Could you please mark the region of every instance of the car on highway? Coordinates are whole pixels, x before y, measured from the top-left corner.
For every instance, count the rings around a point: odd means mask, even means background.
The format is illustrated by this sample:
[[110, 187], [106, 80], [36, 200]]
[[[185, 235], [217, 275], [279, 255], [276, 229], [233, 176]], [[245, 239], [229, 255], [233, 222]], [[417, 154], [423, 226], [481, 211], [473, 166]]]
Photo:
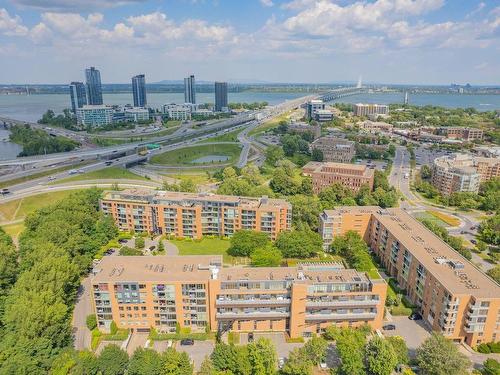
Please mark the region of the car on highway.
[[54, 176], [49, 176], [48, 179], [50, 181], [52, 181], [56, 179], [56, 177]]
[[190, 346], [194, 345], [194, 340], [192, 339], [186, 338], [188, 339], [182, 339], [180, 342], [181, 346]]
[[2, 195], [6, 195], [10, 194], [10, 193], [9, 189], [5, 188], [4, 188], [0, 190], [0, 194]]

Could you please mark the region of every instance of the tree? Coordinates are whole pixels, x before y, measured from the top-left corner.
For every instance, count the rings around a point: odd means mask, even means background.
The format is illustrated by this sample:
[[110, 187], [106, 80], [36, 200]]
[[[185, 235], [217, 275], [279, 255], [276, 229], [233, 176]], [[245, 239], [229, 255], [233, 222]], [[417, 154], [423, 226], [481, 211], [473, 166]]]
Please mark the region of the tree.
[[480, 236], [482, 240], [488, 244], [494, 245], [496, 246], [500, 246], [500, 214], [495, 214], [495, 215], [485, 220], [480, 224], [479, 231]]
[[354, 198], [353, 192], [347, 187], [339, 183], [334, 183], [319, 193], [320, 201], [323, 209], [332, 209], [339, 205], [356, 205]]
[[174, 348], [169, 348], [163, 353], [162, 360], [162, 371], [159, 373], [166, 375], [193, 375], [193, 367], [190, 359], [188, 354], [184, 352], [177, 352]]
[[326, 351], [328, 346], [328, 342], [323, 338], [319, 336], [315, 336], [306, 343], [303, 348], [304, 353], [306, 358], [310, 361], [315, 365], [319, 364], [325, 359], [326, 355]]
[[309, 359], [305, 357], [304, 353], [298, 348], [294, 348], [289, 354], [288, 358], [285, 363], [281, 371], [282, 375], [312, 375], [313, 365]]
[[487, 275], [494, 279], [496, 282], [500, 284], [500, 265], [496, 265], [495, 267], [487, 271]]
[[312, 153], [312, 159], [313, 161], [322, 162], [324, 159], [324, 155], [322, 150], [318, 148], [313, 148]]
[[142, 249], [144, 249], [145, 243], [145, 242], [144, 238], [140, 237], [136, 237], [135, 240], [135, 248], [139, 250]]
[[162, 370], [162, 356], [156, 351], [151, 349], [137, 348], [130, 359], [128, 367], [127, 375], [154, 375], [161, 374]]
[[283, 159], [285, 155], [282, 148], [278, 146], [272, 146], [268, 147], [265, 153], [267, 163], [272, 166], [276, 166], [276, 165], [278, 161]]
[[416, 358], [419, 366], [425, 374], [432, 375], [462, 374], [467, 373], [467, 370], [470, 365], [470, 361], [464, 355], [459, 352], [457, 348], [452, 342], [441, 335], [436, 333], [432, 333], [417, 350], [417, 356]]
[[331, 252], [337, 255], [341, 255], [346, 259], [350, 266], [360, 271], [370, 271], [373, 267], [373, 263], [368, 252], [368, 246], [358, 233], [354, 231], [348, 231], [342, 236], [336, 236], [333, 241], [330, 247]]
[[321, 208], [319, 200], [316, 196], [310, 196], [299, 194], [290, 197], [289, 201], [292, 205], [293, 209], [292, 222], [295, 228], [301, 230], [308, 228], [313, 231], [317, 231], [319, 222], [319, 215], [321, 211]]
[[431, 177], [431, 168], [427, 165], [423, 165], [420, 170], [420, 174], [422, 179], [430, 179]]
[[270, 241], [268, 236], [264, 232], [260, 232], [248, 230], [241, 230], [235, 232], [231, 238], [230, 242], [230, 246], [228, 249], [228, 254], [232, 256], [250, 256], [253, 251], [257, 248], [265, 247]]
[[282, 260], [282, 255], [279, 249], [278, 249], [270, 243], [267, 243], [265, 246], [257, 248], [250, 254], [251, 262], [252, 266], [259, 267], [276, 267], [280, 265]]
[[86, 321], [86, 325], [88, 329], [92, 331], [94, 329], [97, 327], [97, 319], [95, 314], [91, 314], [87, 316]]
[[107, 345], [103, 350], [99, 356], [97, 360], [97, 364], [99, 369], [103, 375], [123, 375], [127, 369], [128, 363], [128, 356], [126, 352], [121, 349], [116, 345]]
[[405, 341], [402, 337], [398, 336], [391, 336], [386, 338], [386, 339], [392, 346], [396, 354], [398, 364], [405, 364], [405, 365], [409, 363], [409, 355], [408, 348]]
[[398, 359], [391, 343], [377, 336], [368, 342], [366, 349], [366, 362], [368, 371], [374, 375], [390, 375], [393, 371], [397, 364]]
[[311, 257], [322, 251], [322, 241], [318, 233], [313, 232], [310, 230], [307, 229], [303, 230], [297, 230], [288, 232], [286, 231], [280, 233], [274, 245], [280, 250], [284, 257], [291, 258], [306, 258]]
[[296, 181], [293, 175], [288, 172], [286, 167], [278, 167], [274, 170], [272, 178], [270, 181], [269, 186], [274, 192], [279, 193], [285, 195], [293, 195], [299, 192], [301, 187], [300, 182]]
[[274, 375], [276, 366], [277, 359], [276, 350], [272, 342], [268, 339], [261, 338], [256, 342], [251, 343], [247, 345], [248, 357], [252, 370], [252, 375]]
[[483, 364], [483, 368], [480, 372], [484, 375], [500, 375], [500, 363], [496, 360], [491, 358], [486, 360]]

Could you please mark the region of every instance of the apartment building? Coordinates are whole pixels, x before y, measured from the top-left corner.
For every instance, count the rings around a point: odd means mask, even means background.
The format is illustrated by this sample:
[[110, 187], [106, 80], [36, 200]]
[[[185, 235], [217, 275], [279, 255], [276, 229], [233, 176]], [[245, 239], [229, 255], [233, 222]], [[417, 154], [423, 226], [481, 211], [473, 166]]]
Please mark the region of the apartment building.
[[389, 113], [389, 108], [387, 105], [373, 104], [365, 104], [359, 103], [353, 105], [353, 111], [355, 116], [359, 116], [380, 115], [388, 115]]
[[479, 190], [480, 183], [495, 177], [500, 177], [500, 158], [493, 158], [477, 157], [465, 154], [454, 154], [452, 155], [439, 157], [434, 160], [431, 168], [432, 174], [431, 183], [444, 195], [449, 195], [455, 192], [473, 192], [477, 193]]
[[110, 106], [104, 105], [84, 105], [80, 108], [76, 108], [76, 113], [77, 121], [78, 125], [85, 126], [98, 127], [111, 124], [113, 121], [113, 117], [114, 109]]
[[320, 216], [320, 232], [327, 247], [335, 236], [343, 234], [351, 230], [358, 232], [365, 240], [371, 249], [380, 259], [387, 271], [407, 293], [407, 297], [417, 306], [426, 322], [436, 331], [455, 341], [465, 342], [472, 347], [484, 342], [500, 341], [500, 286], [482, 272], [419, 222], [399, 208], [385, 209], [378, 207], [340, 207], [336, 209], [324, 211]]
[[190, 119], [193, 112], [197, 109], [196, 105], [189, 103], [179, 104], [172, 103], [163, 105], [163, 113], [168, 115], [169, 119], [176, 120], [185, 121]]
[[314, 139], [320, 138], [321, 134], [321, 127], [318, 125], [311, 125], [307, 123], [299, 122], [297, 123], [290, 123], [288, 126], [288, 131], [300, 134], [309, 133], [313, 134]]
[[482, 140], [484, 134], [483, 130], [478, 128], [460, 127], [438, 127], [437, 130], [437, 134], [442, 135], [450, 139], [458, 139], [466, 141]]
[[222, 267], [222, 256], [158, 256], [152, 257], [130, 256], [126, 257], [105, 257], [94, 267], [92, 281], [92, 299], [100, 331], [108, 331], [113, 320], [118, 327], [146, 332], [153, 328], [160, 332], [174, 332], [177, 324], [182, 328], [190, 328], [193, 332], [209, 330], [223, 332], [230, 330], [241, 332], [270, 331], [287, 333], [292, 337], [307, 337], [320, 332], [332, 324], [355, 327], [367, 323], [377, 330], [382, 325], [387, 285], [382, 279], [371, 279], [364, 273], [348, 269], [337, 263], [300, 264], [296, 267], [264, 267], [260, 268]]
[[106, 193], [100, 203], [101, 209], [105, 214], [112, 215], [118, 227], [122, 230], [170, 235], [179, 238], [191, 238], [200, 239], [203, 235], [231, 236], [235, 231], [245, 229], [268, 233], [271, 239], [275, 239], [280, 232], [291, 229], [292, 209], [289, 203], [281, 199], [270, 199], [266, 197], [253, 198], [196, 193], [188, 193], [131, 189], [118, 192], [114, 191]]
[[325, 110], [325, 106], [326, 106], [323, 100], [319, 100], [313, 99], [306, 103], [306, 119], [309, 120], [314, 119], [315, 115], [316, 112], [320, 110]]
[[322, 151], [323, 155], [323, 161], [328, 162], [350, 163], [353, 159], [355, 155], [356, 151], [354, 142], [340, 138], [332, 136], [325, 136], [315, 140], [311, 145], [311, 150], [318, 149]]
[[316, 194], [335, 183], [339, 183], [349, 188], [354, 192], [357, 192], [363, 185], [367, 185], [373, 190], [374, 174], [374, 170], [370, 169], [363, 165], [349, 164], [330, 162], [309, 162], [302, 169], [304, 175], [312, 177], [313, 190]]

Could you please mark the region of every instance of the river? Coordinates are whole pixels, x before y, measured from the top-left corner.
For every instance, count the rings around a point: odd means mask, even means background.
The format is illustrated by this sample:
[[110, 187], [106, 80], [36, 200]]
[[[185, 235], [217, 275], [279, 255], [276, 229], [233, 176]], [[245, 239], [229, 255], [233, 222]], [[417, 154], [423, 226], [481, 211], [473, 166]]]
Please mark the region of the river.
[[0, 160], [4, 160], [11, 159], [17, 156], [22, 150], [22, 146], [11, 142], [7, 142], [3, 140], [10, 138], [9, 137], [10, 132], [2, 127], [0, 127]]

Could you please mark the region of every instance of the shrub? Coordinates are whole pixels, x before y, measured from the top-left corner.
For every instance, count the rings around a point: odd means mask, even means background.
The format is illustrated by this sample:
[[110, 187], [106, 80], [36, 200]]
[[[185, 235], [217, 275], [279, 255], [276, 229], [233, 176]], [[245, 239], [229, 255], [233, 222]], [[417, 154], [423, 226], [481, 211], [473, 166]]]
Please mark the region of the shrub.
[[86, 321], [86, 325], [87, 327], [90, 331], [94, 330], [97, 326], [97, 319], [95, 314], [91, 314], [87, 316]]
[[145, 245], [145, 241], [143, 237], [136, 237], [135, 242], [135, 248], [138, 249], [143, 249]]
[[110, 325], [110, 333], [111, 335], [115, 335], [117, 333], [118, 329], [116, 324], [113, 320]]

